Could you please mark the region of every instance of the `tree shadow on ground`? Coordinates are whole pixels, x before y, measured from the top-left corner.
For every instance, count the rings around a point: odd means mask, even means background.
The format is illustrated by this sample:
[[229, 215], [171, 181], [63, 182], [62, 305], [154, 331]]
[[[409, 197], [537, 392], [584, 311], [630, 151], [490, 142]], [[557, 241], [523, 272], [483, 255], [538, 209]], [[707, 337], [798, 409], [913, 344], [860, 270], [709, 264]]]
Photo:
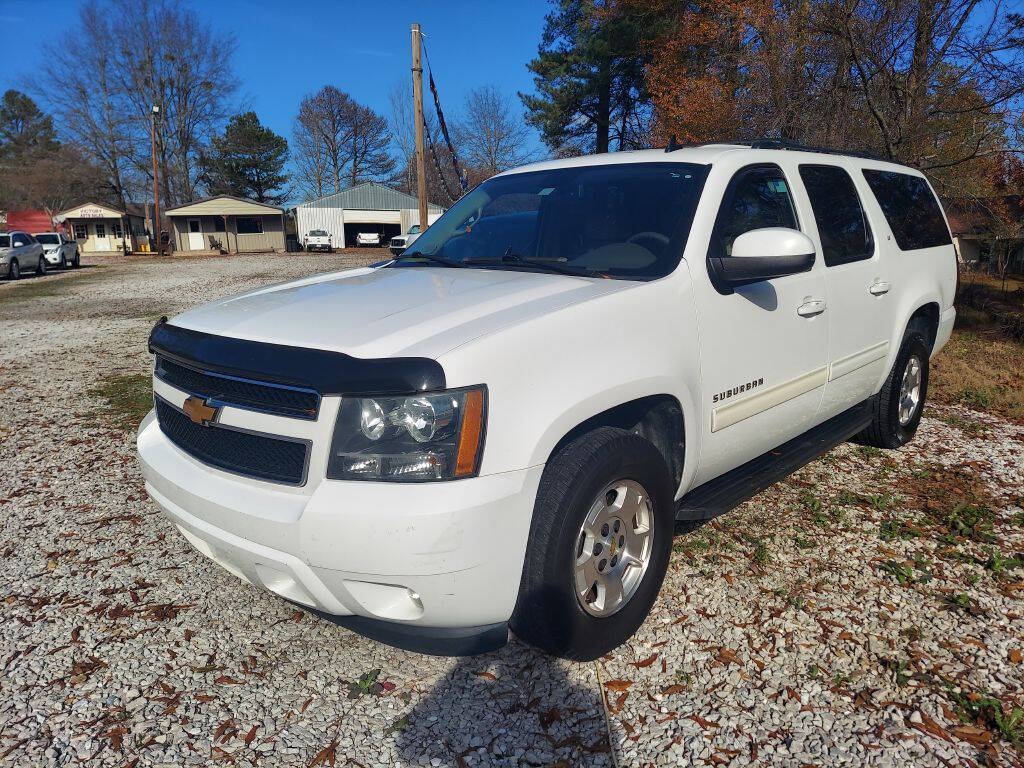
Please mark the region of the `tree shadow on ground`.
[[408, 712], [401, 729], [394, 734], [396, 748], [403, 760], [412, 765], [431, 764], [437, 758], [442, 766], [607, 766], [612, 764], [604, 714], [594, 664], [569, 662], [544, 654], [511, 637], [508, 645], [494, 653], [460, 658], [444, 678]]

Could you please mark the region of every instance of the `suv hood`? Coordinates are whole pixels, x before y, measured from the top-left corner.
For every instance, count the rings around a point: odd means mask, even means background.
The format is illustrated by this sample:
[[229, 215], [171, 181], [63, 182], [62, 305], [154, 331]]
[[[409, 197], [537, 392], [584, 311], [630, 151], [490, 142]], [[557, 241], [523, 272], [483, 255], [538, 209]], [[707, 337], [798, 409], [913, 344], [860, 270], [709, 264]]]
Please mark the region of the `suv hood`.
[[643, 284], [626, 281], [518, 271], [464, 268], [405, 267], [401, 268], [362, 268], [276, 285], [199, 307], [171, 319], [173, 325], [213, 334], [287, 345], [333, 350], [361, 357], [415, 355], [435, 358], [460, 345], [510, 325], [596, 297]]

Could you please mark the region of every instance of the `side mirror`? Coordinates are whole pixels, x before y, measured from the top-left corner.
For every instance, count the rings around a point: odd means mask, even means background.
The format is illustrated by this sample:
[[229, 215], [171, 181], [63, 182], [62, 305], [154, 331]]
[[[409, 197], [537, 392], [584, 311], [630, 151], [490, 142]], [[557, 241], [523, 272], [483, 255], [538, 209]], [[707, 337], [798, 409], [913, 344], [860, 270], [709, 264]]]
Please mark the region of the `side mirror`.
[[734, 240], [731, 256], [714, 257], [710, 260], [719, 280], [729, 287], [736, 287], [808, 271], [814, 266], [815, 249], [811, 240], [801, 232], [790, 228], [774, 227], [753, 230], [743, 233]]

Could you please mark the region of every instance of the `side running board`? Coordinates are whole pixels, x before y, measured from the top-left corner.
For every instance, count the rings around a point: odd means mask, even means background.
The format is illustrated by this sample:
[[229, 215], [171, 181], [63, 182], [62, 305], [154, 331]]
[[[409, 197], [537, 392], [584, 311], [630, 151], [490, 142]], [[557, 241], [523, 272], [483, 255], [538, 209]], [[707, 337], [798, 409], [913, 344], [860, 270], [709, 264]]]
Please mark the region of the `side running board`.
[[870, 424], [872, 417], [870, 398], [774, 449], [732, 470], [689, 491], [677, 504], [676, 520], [691, 521], [707, 520], [725, 513], [786, 477], [816, 458], [860, 432]]

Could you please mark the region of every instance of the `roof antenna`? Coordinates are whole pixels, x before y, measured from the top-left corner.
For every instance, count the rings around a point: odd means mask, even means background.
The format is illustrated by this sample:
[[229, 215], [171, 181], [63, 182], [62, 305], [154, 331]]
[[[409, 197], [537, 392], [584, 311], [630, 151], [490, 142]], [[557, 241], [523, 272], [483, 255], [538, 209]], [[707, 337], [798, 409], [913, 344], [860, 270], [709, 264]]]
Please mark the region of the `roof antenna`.
[[670, 138], [669, 142], [665, 149], [666, 153], [675, 151], [681, 148], [683, 146], [678, 143], [676, 134], [673, 133]]

